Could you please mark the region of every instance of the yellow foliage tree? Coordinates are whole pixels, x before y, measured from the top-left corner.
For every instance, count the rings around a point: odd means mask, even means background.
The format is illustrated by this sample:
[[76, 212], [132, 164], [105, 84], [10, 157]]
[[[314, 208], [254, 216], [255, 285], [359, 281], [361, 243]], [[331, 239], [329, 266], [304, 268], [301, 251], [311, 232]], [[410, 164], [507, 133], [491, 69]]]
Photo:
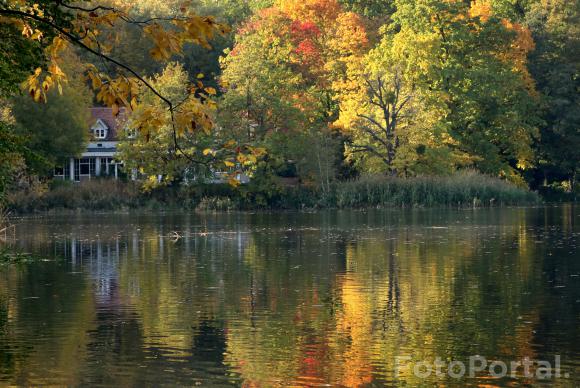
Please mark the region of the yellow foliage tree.
[[[0, 4], [0, 23], [18, 26], [25, 39], [36, 42], [45, 48], [45, 62], [40, 61], [31, 75], [22, 85], [35, 101], [45, 101], [47, 91], [54, 87], [62, 91], [62, 84], [67, 82], [67, 76], [60, 65], [62, 53], [73, 46], [95, 56], [104, 65], [98, 67], [93, 64], [80, 64], [96, 93], [97, 101], [112, 108], [116, 115], [122, 107], [133, 113], [130, 122], [146, 137], [161, 128], [169, 127], [173, 133], [172, 157], [186, 158], [193, 163], [197, 162], [180, 146], [179, 138], [188, 133], [210, 133], [214, 127], [211, 112], [215, 107], [210, 97], [216, 94], [215, 89], [204, 87], [201, 76], [187, 87], [189, 95], [180, 101], [174, 101], [155, 87], [150, 80], [125, 63], [110, 55], [116, 44], [120, 44], [115, 34], [119, 26], [128, 24], [138, 27], [151, 42], [152, 47], [149, 54], [153, 61], [168, 62], [172, 57], [182, 54], [184, 44], [193, 43], [209, 48], [211, 39], [228, 31], [228, 27], [217, 22], [213, 17], [197, 15], [186, 2], [178, 6], [176, 1], [164, 10], [170, 14], [162, 14], [163, 7], [159, 8], [158, 13], [148, 18], [136, 18], [133, 5], [128, 2], [106, 1], [81, 4], [68, 0], [55, 2], [49, 1], [8, 0]], [[255, 155], [251, 151], [246, 155], [241, 149], [236, 159], [251, 160]], [[146, 91], [155, 96], [161, 103], [140, 96]]]

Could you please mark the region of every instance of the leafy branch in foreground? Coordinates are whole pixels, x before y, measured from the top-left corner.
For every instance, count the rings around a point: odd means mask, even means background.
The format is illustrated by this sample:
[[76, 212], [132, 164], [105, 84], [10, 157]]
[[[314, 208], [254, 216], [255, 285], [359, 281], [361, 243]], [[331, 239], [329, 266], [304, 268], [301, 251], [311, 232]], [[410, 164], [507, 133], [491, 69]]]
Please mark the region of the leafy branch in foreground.
[[[172, 157], [185, 158], [192, 163], [199, 163], [198, 159], [194, 158], [180, 146], [179, 138], [186, 133], [202, 133], [209, 135], [214, 127], [211, 112], [216, 107], [210, 97], [216, 94], [215, 89], [204, 86], [199, 77], [189, 88], [188, 95], [181, 101], [174, 101], [155, 87], [149, 79], [127, 64], [110, 55], [118, 40], [116, 35], [123, 24], [138, 28], [153, 43], [149, 54], [153, 61], [166, 62], [175, 56], [183, 54], [184, 45], [191, 43], [210, 48], [209, 42], [218, 35], [226, 33], [229, 29], [210, 16], [199, 16], [185, 4], [174, 14], [161, 17], [153, 17], [138, 19], [130, 15], [131, 6], [115, 7], [94, 2], [73, 2], [69, 0], [48, 1], [6, 0], [0, 2], [0, 25], [9, 25], [21, 31], [23, 39], [34, 43], [43, 49], [44, 61], [38, 63], [29, 77], [22, 85], [36, 102], [46, 101], [47, 91], [55, 86], [62, 93], [62, 85], [67, 82], [67, 75], [60, 64], [62, 55], [67, 49], [75, 47], [94, 56], [104, 64], [101, 70], [94, 64], [80, 64], [96, 93], [96, 100], [112, 108], [116, 115], [122, 107], [132, 112], [131, 121], [134, 127], [146, 137], [165, 125], [171, 127], [173, 142]], [[146, 89], [162, 102], [162, 106], [140, 97]]]

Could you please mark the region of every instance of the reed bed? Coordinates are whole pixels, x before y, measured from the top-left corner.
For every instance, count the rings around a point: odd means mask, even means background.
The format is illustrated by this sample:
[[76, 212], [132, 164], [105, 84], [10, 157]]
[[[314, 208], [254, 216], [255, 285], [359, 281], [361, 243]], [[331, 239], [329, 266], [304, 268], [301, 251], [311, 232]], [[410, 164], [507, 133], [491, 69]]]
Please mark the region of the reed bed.
[[354, 181], [342, 182], [333, 186], [327, 200], [327, 206], [341, 208], [380, 207], [474, 207], [524, 205], [531, 205], [541, 203], [538, 194], [499, 179], [468, 171], [449, 176], [403, 178], [378, 176], [366, 176]]

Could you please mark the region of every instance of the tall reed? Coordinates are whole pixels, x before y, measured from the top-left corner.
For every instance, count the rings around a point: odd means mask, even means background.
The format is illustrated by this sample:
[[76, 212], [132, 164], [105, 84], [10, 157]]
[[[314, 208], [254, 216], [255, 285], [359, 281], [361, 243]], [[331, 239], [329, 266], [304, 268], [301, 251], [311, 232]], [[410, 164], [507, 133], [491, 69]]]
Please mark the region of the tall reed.
[[541, 201], [537, 194], [502, 180], [473, 172], [468, 171], [449, 176], [404, 178], [378, 176], [368, 176], [352, 181], [334, 184], [328, 199], [325, 201], [327, 206], [341, 208], [380, 207], [428, 207], [432, 206], [453, 207], [477, 207], [501, 205], [526, 205], [537, 204]]

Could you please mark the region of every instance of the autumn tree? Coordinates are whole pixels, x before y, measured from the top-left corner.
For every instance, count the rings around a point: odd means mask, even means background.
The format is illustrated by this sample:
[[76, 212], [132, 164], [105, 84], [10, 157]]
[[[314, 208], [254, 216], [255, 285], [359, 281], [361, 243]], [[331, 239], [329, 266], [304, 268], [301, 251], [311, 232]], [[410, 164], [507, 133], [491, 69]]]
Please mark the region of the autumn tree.
[[[192, 43], [207, 47], [212, 38], [229, 30], [210, 16], [203, 17], [196, 14], [185, 5], [177, 7], [172, 14], [164, 17], [134, 18], [131, 13], [131, 5], [113, 6], [103, 3], [78, 4], [71, 1], [24, 1], [12, 0], [2, 2], [0, 6], [0, 22], [4, 25], [14, 26], [27, 39], [45, 48], [44, 53], [45, 61], [38, 61], [33, 73], [27, 80], [25, 86], [27, 92], [37, 101], [45, 101], [49, 89], [55, 87], [60, 91], [67, 78], [60, 62], [62, 54], [68, 47], [73, 46], [92, 55], [105, 64], [100, 68], [91, 63], [83, 67], [84, 71], [96, 93], [96, 101], [112, 107], [115, 114], [123, 107], [132, 113], [133, 126], [146, 135], [165, 125], [170, 125], [174, 139], [172, 158], [187, 158], [192, 163], [196, 163], [195, 159], [181, 149], [178, 139], [187, 133], [203, 131], [210, 132], [214, 127], [207, 110], [211, 105], [207, 96], [215, 94], [215, 89], [204, 87], [198, 79], [188, 88], [189, 96], [178, 104], [157, 91], [147, 79], [135, 69], [112, 55], [117, 39], [115, 26], [130, 24], [140, 27], [143, 35], [151, 41], [150, 58], [162, 63], [182, 53], [185, 45]], [[162, 102], [162, 106], [141, 99], [140, 93], [147, 90]], [[159, 118], [165, 118], [165, 122], [161, 123]]]
[[349, 66], [349, 79], [344, 84], [340, 98], [341, 110], [339, 119], [335, 123], [348, 137], [346, 152], [349, 159], [355, 161], [361, 170], [365, 172], [396, 174], [439, 173], [447, 173], [453, 170], [452, 160], [458, 159], [458, 155], [452, 155], [448, 146], [450, 140], [437, 124], [435, 107], [427, 104], [429, 92], [420, 88], [414, 72], [409, 71], [410, 65], [404, 56], [400, 56], [392, 34], [387, 34], [372, 51]]
[[11, 100], [12, 110], [15, 120], [15, 133], [25, 139], [25, 143], [28, 148], [34, 150], [43, 161], [41, 165], [29, 165], [30, 173], [39, 173], [45, 176], [56, 164], [61, 164], [70, 157], [79, 156], [88, 139], [88, 129], [90, 125], [90, 109], [92, 105], [92, 96], [81, 73], [74, 69], [79, 58], [69, 52], [62, 63], [68, 74], [68, 82], [62, 86], [62, 94], [55, 89], [47, 90], [47, 102], [40, 104], [35, 102], [27, 95], [16, 96]]
[[[147, 105], [139, 105], [124, 125], [126, 129], [119, 147], [119, 158], [123, 160], [127, 169], [138, 176], [143, 177], [143, 187], [147, 190], [185, 180], [201, 182], [212, 177], [213, 170], [228, 171], [236, 171], [254, 165], [262, 152], [259, 148], [245, 149], [245, 143], [239, 143], [229, 138], [227, 133], [217, 130], [211, 132], [209, 126], [200, 131], [184, 133], [180, 139], [180, 151], [188, 154], [187, 158], [173, 158], [175, 139], [173, 130], [170, 124], [169, 112], [165, 112], [166, 117], [160, 116], [149, 116], [148, 123], [150, 129], [138, 128], [142, 123], [134, 118], [150, 114], [140, 111], [141, 106], [155, 105], [163, 113], [163, 104], [151, 91], [143, 91], [142, 98]], [[177, 111], [183, 106], [187, 106], [187, 100], [192, 98], [188, 84], [189, 76], [180, 63], [170, 63], [163, 72], [147, 80], [155, 89], [161, 92], [175, 104]], [[205, 115], [207, 121], [212, 120], [213, 102], [209, 100], [209, 96], [200, 94], [209, 88], [205, 87], [196, 94], [206, 101], [199, 107], [206, 112], [200, 111], [201, 116]]]
[[[192, 176], [196, 173], [200, 175], [207, 174], [206, 167], [211, 161], [203, 155], [203, 150], [212, 143], [209, 131], [194, 133], [185, 133], [181, 139], [180, 146], [191, 158], [196, 157], [196, 163], [193, 164], [184, 159], [171, 157], [174, 141], [172, 128], [168, 124], [168, 118], [162, 116], [150, 117], [151, 130], [135, 130], [140, 123], [129, 116], [125, 125], [126, 130], [122, 135], [123, 140], [119, 145], [119, 158], [123, 160], [127, 169], [144, 177], [144, 185], [148, 190], [161, 184], [165, 185], [171, 183], [176, 179], [183, 179], [187, 173], [188, 168], [196, 171], [191, 171]], [[180, 64], [172, 63], [167, 66], [163, 72], [148, 80], [153, 87], [160, 92], [176, 105], [188, 98], [189, 92], [187, 86], [189, 77]], [[142, 100], [163, 110], [163, 105], [151, 91], [143, 91]], [[137, 115], [143, 114], [138, 106], [136, 110]]]
[[341, 0], [341, 2], [345, 8], [356, 13], [372, 19], [373, 18], [384, 18], [390, 16], [395, 10], [394, 0]]
[[[462, 2], [411, 1], [399, 0], [393, 18], [396, 24], [386, 28], [383, 41], [379, 48], [395, 67], [407, 90], [412, 90], [415, 107], [413, 115], [421, 114], [405, 132], [408, 140], [406, 160], [416, 160], [425, 166], [425, 155], [433, 155], [440, 165], [472, 165], [484, 172], [501, 175], [521, 181], [516, 170], [529, 167], [533, 160], [531, 144], [536, 132], [534, 114], [534, 91], [527, 72], [524, 58], [533, 46], [519, 35], [517, 28], [490, 14], [484, 14], [478, 10], [479, 2], [471, 7]], [[367, 103], [351, 111], [356, 116], [362, 115], [371, 116], [366, 108], [375, 106], [371, 99]], [[362, 78], [360, 84], [368, 83]]]
[[27, 160], [38, 160], [35, 155], [26, 145], [25, 139], [21, 136], [19, 136], [14, 133], [12, 120], [9, 116], [9, 112], [4, 106], [0, 111], [0, 206], [4, 206], [6, 190], [10, 187], [19, 171], [25, 168]]
[[525, 23], [528, 15], [542, 0], [489, 0], [488, 4], [493, 10], [494, 14], [502, 18], [510, 21], [514, 23]]
[[[274, 6], [260, 11], [238, 30], [234, 47], [223, 60], [222, 84], [226, 91], [223, 105], [225, 114], [238, 120], [238, 125], [230, 120], [229, 125], [238, 127], [247, 132], [247, 136], [258, 141], [293, 139], [309, 136], [312, 144], [330, 143], [330, 124], [337, 118], [338, 106], [335, 98], [337, 85], [345, 78], [347, 64], [356, 54], [364, 51], [367, 44], [366, 34], [360, 18], [352, 12], [347, 12], [335, 0], [309, 0], [305, 2], [280, 1]], [[289, 149], [272, 143], [270, 149]], [[316, 174], [320, 180], [323, 168], [319, 167]], [[329, 155], [322, 150], [318, 154]], [[318, 165], [327, 164], [321, 161]]]

